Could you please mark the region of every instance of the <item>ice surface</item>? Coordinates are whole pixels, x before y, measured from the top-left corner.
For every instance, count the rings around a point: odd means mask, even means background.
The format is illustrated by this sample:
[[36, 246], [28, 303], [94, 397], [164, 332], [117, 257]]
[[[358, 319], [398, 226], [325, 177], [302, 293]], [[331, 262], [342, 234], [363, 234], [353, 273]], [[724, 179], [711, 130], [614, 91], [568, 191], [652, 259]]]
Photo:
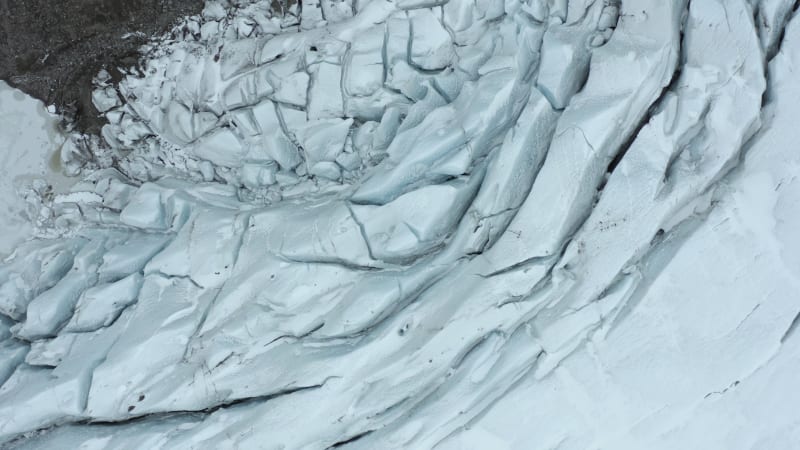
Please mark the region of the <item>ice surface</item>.
[[[61, 163], [80, 178], [68, 191], [53, 193], [44, 185], [33, 185], [26, 196], [36, 235], [0, 264], [0, 442], [8, 448], [406, 448], [491, 449], [793, 448], [800, 439], [797, 390], [800, 269], [800, 196], [796, 128], [800, 89], [793, 71], [800, 63], [800, 21], [790, 0], [637, 1], [545, 0], [353, 1], [311, 0], [278, 13], [266, 2], [208, 2], [202, 15], [184, 20], [191, 33], [150, 43], [142, 71], [131, 71], [118, 86], [99, 80], [94, 100], [110, 122], [99, 138], [70, 136], [60, 153]], [[0, 115], [18, 107], [3, 101]]]
[[44, 105], [0, 81], [0, 159], [0, 211], [0, 228], [2, 232], [0, 239], [0, 255], [8, 255], [22, 241], [30, 237], [33, 233], [24, 196], [19, 191], [29, 185], [33, 179], [40, 178], [45, 179], [56, 190], [63, 191], [71, 184], [69, 180], [59, 174], [58, 160], [61, 148], [67, 138], [58, 130], [58, 119], [47, 112]]

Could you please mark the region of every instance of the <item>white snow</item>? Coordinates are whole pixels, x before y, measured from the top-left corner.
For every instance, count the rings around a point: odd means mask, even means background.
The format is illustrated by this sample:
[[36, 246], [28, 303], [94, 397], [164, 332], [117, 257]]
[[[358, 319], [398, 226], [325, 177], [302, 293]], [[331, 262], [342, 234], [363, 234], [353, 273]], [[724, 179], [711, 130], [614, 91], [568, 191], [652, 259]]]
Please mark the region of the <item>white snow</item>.
[[46, 179], [57, 191], [63, 190], [71, 184], [69, 180], [59, 175], [60, 167], [60, 149], [66, 138], [58, 129], [58, 117], [50, 114], [42, 103], [0, 81], [0, 159], [0, 229], [3, 233], [0, 237], [0, 255], [8, 255], [22, 241], [32, 236], [33, 230], [27, 217], [27, 208], [23, 194], [18, 190], [38, 178]]

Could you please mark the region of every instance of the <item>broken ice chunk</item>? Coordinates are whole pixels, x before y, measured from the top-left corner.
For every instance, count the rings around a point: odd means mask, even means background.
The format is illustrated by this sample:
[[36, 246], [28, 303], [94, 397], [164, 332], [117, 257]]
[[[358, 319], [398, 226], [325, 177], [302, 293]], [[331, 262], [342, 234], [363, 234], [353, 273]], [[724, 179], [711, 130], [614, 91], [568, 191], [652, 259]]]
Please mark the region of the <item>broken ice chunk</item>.
[[234, 76], [256, 66], [256, 55], [262, 47], [264, 40], [260, 39], [245, 39], [239, 40], [227, 41], [221, 52], [220, 65], [220, 74], [223, 80], [229, 80]]
[[[352, 197], [354, 201], [361, 203], [383, 204], [388, 202], [423, 182], [434, 182], [443, 177], [429, 173], [429, 168], [466, 144], [466, 136], [463, 129], [455, 124], [450, 111], [437, 108], [419, 128], [408, 130], [392, 142], [390, 149], [390, 158], [384, 161], [362, 184]], [[391, 150], [412, 153], [393, 156]]]
[[430, 84], [427, 88], [422, 85], [424, 92], [420, 99], [409, 107], [406, 116], [397, 130], [400, 134], [406, 130], [411, 129], [422, 123], [429, 114], [436, 109], [443, 106], [448, 103], [446, 99], [439, 94]]
[[14, 371], [24, 360], [29, 350], [29, 346], [17, 340], [3, 340], [0, 344], [0, 386], [7, 381]]
[[319, 205], [298, 205], [287, 204], [279, 208], [273, 208], [254, 214], [251, 220], [249, 231], [268, 230], [267, 239], [267, 247], [272, 253], [297, 261], [336, 262], [362, 266], [372, 266], [376, 263], [370, 256], [368, 248], [359, 226], [352, 216], [347, 205], [341, 202], [333, 202]]
[[758, 31], [762, 46], [768, 60], [772, 58], [779, 47], [779, 40], [781, 35], [785, 29], [785, 24], [791, 15], [792, 9], [796, 2], [789, 0], [759, 0], [757, 9], [758, 13]]
[[226, 17], [227, 14], [224, 7], [220, 1], [216, 0], [210, 0], [206, 2], [206, 3], [201, 13], [202, 17], [208, 20], [218, 21]]
[[[565, 23], [568, 24], [573, 24], [583, 20], [587, 15], [587, 10], [596, 4], [595, 0], [568, 0], [567, 13]], [[608, 3], [607, 1], [602, 3]]]
[[162, 193], [160, 188], [156, 185], [150, 183], [146, 183], [139, 188], [128, 205], [124, 208], [120, 214], [120, 220], [124, 223], [131, 226], [139, 228], [145, 228], [164, 229], [168, 227], [166, 220], [165, 212], [162, 200]]
[[46, 366], [55, 367], [61, 362], [64, 356], [68, 354], [75, 340], [76, 335], [71, 333], [63, 333], [53, 339], [39, 341], [32, 343], [29, 353], [25, 356], [25, 362], [33, 366]]
[[464, 252], [479, 253], [492, 246], [510, 221], [527, 196], [545, 157], [559, 116], [551, 107], [550, 103], [538, 91], [533, 91], [526, 105], [513, 128], [507, 133], [501, 146], [491, 155], [486, 174], [476, 197], [459, 226], [459, 234], [455, 237], [453, 246], [460, 249]]
[[322, 11], [326, 20], [329, 24], [339, 22], [353, 16], [353, 2], [357, 0], [320, 0]]
[[186, 338], [195, 332], [210, 302], [215, 297], [216, 291], [204, 291], [193, 284], [190, 280], [182, 278], [169, 278], [157, 275], [145, 276], [136, 307], [128, 310], [113, 324], [112, 328], [124, 319], [125, 331], [112, 343], [105, 359], [94, 369], [85, 412], [97, 418], [117, 419], [146, 412], [145, 403], [151, 408], [157, 408], [161, 396], [144, 399], [141, 393], [153, 384], [171, 386], [179, 380], [168, 381], [180, 365], [186, 354]]
[[76, 256], [72, 269], [54, 286], [37, 297], [28, 305], [26, 319], [16, 331], [17, 335], [27, 340], [31, 340], [54, 336], [58, 329], [68, 321], [72, 314], [74, 306], [82, 292], [96, 283], [98, 277], [97, 270], [100, 263], [104, 244], [104, 239], [88, 243]]
[[290, 170], [296, 167], [303, 161], [295, 144], [284, 134], [282, 122], [275, 105], [271, 102], [265, 101], [253, 108], [252, 113], [257, 124], [260, 134], [259, 138], [254, 139], [248, 152], [248, 158], [252, 160], [274, 160], [279, 164], [281, 169]]
[[261, 131], [254, 115], [252, 109], [239, 109], [232, 112], [231, 115], [232, 116], [231, 123], [245, 139], [260, 135]]
[[123, 309], [136, 301], [143, 279], [141, 274], [137, 272], [119, 281], [90, 288], [82, 294], [77, 303], [72, 318], [63, 330], [70, 332], [90, 332], [109, 325], [119, 316]]
[[453, 154], [469, 143], [468, 149], [473, 160], [489, 151], [526, 104], [528, 89], [515, 84], [513, 70], [493, 71], [474, 83], [468, 83], [454, 103], [435, 109], [418, 126], [399, 133], [388, 149], [389, 159], [383, 162], [362, 184], [351, 198], [359, 203], [384, 204], [400, 195], [424, 184], [436, 183], [448, 177], [444, 174], [435, 172], [429, 169], [450, 159]]
[[487, 33], [482, 33], [472, 42], [458, 46], [455, 50], [457, 55], [457, 66], [460, 70], [469, 74], [472, 79], [479, 76], [478, 71], [491, 57], [495, 47], [495, 42], [498, 36], [497, 30], [491, 28]]
[[[107, 356], [109, 347], [117, 340], [125, 327], [113, 326], [95, 333], [81, 334], [68, 334], [43, 345], [42, 350], [56, 350], [54, 346], [62, 348], [51, 353], [57, 359], [51, 359], [50, 365], [58, 361], [55, 369], [34, 367], [23, 364], [0, 390], [0, 439], [22, 432], [51, 425], [66, 418], [76, 419], [84, 416], [87, 401], [95, 367]], [[14, 420], [6, 420], [12, 407]], [[69, 344], [67, 349], [60, 341]]]
[[[593, 198], [611, 160], [665, 86], [669, 84], [678, 56], [680, 30], [672, 26], [679, 21], [681, 8], [673, 3], [648, 0], [648, 12], [641, 21], [625, 21], [620, 24], [626, 29], [624, 33], [616, 32], [608, 44], [594, 51], [588, 78], [582, 90], [567, 106], [560, 119], [546, 158], [530, 192], [510, 226], [523, 232], [518, 235], [505, 233], [490, 251], [490, 256], [507, 267], [532, 258], [550, 257], [557, 253], [566, 238], [585, 217], [592, 206]], [[717, 53], [703, 55], [700, 66], [713, 63]], [[729, 58], [725, 58], [725, 64], [738, 64]], [[610, 98], [621, 99], [610, 103]], [[547, 209], [550, 214], [540, 214]]]
[[230, 84], [224, 91], [222, 95], [223, 103], [228, 110], [235, 109], [256, 104], [267, 96], [273, 93], [273, 89], [268, 80], [269, 72], [269, 67], [260, 68], [253, 72], [242, 76]]
[[325, 37], [315, 38], [304, 51], [304, 61], [302, 67], [308, 68], [321, 62], [326, 62], [334, 64], [341, 64], [342, 58], [345, 54], [348, 48], [347, 43], [332, 36], [323, 36]]
[[599, 20], [597, 26], [598, 31], [603, 31], [610, 28], [615, 28], [617, 24], [619, 17], [619, 7], [615, 5], [606, 5], [603, 9]]
[[304, 49], [308, 45], [307, 41], [309, 36], [304, 33], [282, 33], [278, 35], [262, 41], [260, 49], [258, 52], [258, 64], [267, 64], [278, 60], [283, 57], [291, 56], [294, 57], [298, 49]]
[[321, 4], [321, 0], [301, 0], [300, 2], [302, 6], [301, 11], [301, 29], [308, 30], [321, 27], [325, 24], [325, 20]]
[[[144, 270], [146, 274], [155, 273], [163, 274], [167, 276], [188, 277], [200, 286], [207, 287], [215, 287], [224, 282], [233, 270], [241, 241], [241, 236], [247, 219], [247, 215], [229, 214], [224, 210], [204, 210], [194, 215], [187, 224], [183, 226], [175, 239], [148, 263]], [[207, 238], [214, 235], [214, 239]]]
[[242, 184], [246, 187], [253, 190], [272, 185], [276, 183], [277, 166], [274, 162], [270, 164], [246, 164], [241, 168], [240, 173]]
[[10, 329], [15, 322], [10, 318], [0, 314], [0, 342], [1, 342], [12, 336]]
[[245, 38], [251, 36], [254, 30], [257, 26], [257, 23], [250, 18], [246, 17], [239, 16], [234, 18], [233, 25], [234, 29], [237, 31], [239, 38]]
[[447, 4], [449, 0], [397, 0], [397, 7], [402, 10], [413, 10], [425, 8], [433, 8]]
[[[497, 35], [491, 57], [479, 68], [478, 72], [481, 76], [493, 71], [517, 68], [521, 68], [519, 76], [522, 79], [527, 79], [530, 72], [529, 68], [523, 65], [518, 65], [516, 58], [519, 52], [528, 52], [530, 50], [518, 44], [517, 26], [510, 22], [503, 22], [498, 27]], [[534, 44], [538, 50], [538, 43], [544, 31], [542, 26], [542, 29], [538, 30], [534, 28], [526, 28], [525, 31], [532, 34], [537, 42]], [[528, 63], [533, 63], [532, 59], [525, 62]]]
[[349, 153], [345, 152], [338, 155], [336, 159], [336, 163], [340, 165], [344, 169], [348, 171], [352, 171], [358, 169], [362, 164], [362, 160], [358, 153]]
[[343, 116], [343, 102], [341, 88], [341, 83], [342, 71], [341, 66], [325, 62], [322, 62], [313, 66], [309, 69], [311, 73], [311, 82], [308, 103], [308, 115], [309, 119], [331, 118]]
[[444, 28], [432, 11], [428, 9], [423, 9], [409, 12], [409, 21], [411, 45], [410, 44], [409, 64], [423, 70], [441, 70], [452, 62], [455, 55], [450, 35]]
[[54, 423], [67, 417], [82, 417], [86, 398], [84, 379], [77, 377], [59, 378], [52, 376], [52, 369], [30, 366], [23, 363], [18, 368], [0, 389], [0, 439], [4, 441], [20, 433], [40, 428]]
[[[149, 126], [142, 122], [134, 119], [126, 113], [121, 119], [116, 137], [123, 145], [130, 145], [153, 133]], [[209, 122], [209, 115], [205, 114], [196, 118], [195, 124], [201, 126], [204, 131], [208, 129], [216, 124], [216, 116], [211, 117]]]
[[269, 80], [275, 87], [274, 93], [270, 97], [277, 102], [285, 103], [302, 107], [306, 107], [306, 96], [310, 79], [306, 72], [297, 72], [283, 78], [277, 78], [273, 75]]
[[549, 12], [549, 8], [547, 0], [532, 0], [525, 6], [523, 6], [523, 10], [530, 14], [533, 19], [538, 22], [547, 22], [547, 16]]
[[108, 111], [111, 109], [120, 105], [120, 101], [114, 88], [112, 87], [107, 87], [105, 88], [97, 89], [92, 92], [92, 102], [99, 112], [103, 113]]
[[374, 257], [390, 263], [406, 263], [420, 256], [442, 242], [451, 229], [460, 220], [472, 197], [473, 191], [477, 183], [466, 184], [463, 180], [440, 185], [427, 186], [405, 194], [383, 206], [353, 205], [353, 211], [358, 221], [362, 223]]
[[280, 23], [280, 19], [277, 17], [269, 17], [270, 15], [265, 8], [264, 12], [257, 10], [251, 12], [251, 18], [260, 28], [261, 33], [266, 34], [278, 34], [281, 32]]
[[213, 164], [208, 161], [199, 161], [198, 164], [198, 169], [202, 177], [203, 177], [203, 181], [210, 182], [214, 180], [215, 174], [215, 170]]
[[110, 248], [103, 256], [103, 261], [98, 270], [99, 282], [104, 283], [116, 281], [142, 270], [148, 261], [164, 247], [170, 239], [170, 235], [149, 234], [133, 235], [125, 242]]
[[572, 27], [551, 27], [545, 34], [542, 42], [541, 59], [537, 81], [538, 88], [550, 101], [555, 109], [563, 109], [568, 104], [571, 97], [581, 89], [588, 75], [590, 54], [584, 43], [584, 34]]
[[474, 15], [474, 5], [472, 2], [456, 1], [449, 1], [443, 7], [443, 20], [450, 30], [456, 33], [466, 30], [473, 24]]
[[175, 144], [184, 145], [190, 142], [194, 139], [193, 119], [191, 110], [181, 103], [173, 101], [169, 103], [167, 108], [163, 114], [164, 122], [160, 129], [164, 137], [169, 141]]
[[102, 204], [107, 207], [117, 210], [121, 210], [128, 204], [131, 197], [135, 192], [137, 188], [134, 186], [125, 182], [120, 173], [115, 170], [111, 169], [108, 176], [100, 178], [95, 186], [95, 192], [102, 196]]
[[362, 96], [367, 96], [372, 94], [380, 88], [383, 82], [384, 70], [382, 54], [382, 46], [385, 32], [383, 26], [374, 26], [360, 33], [360, 38], [352, 42], [348, 55], [344, 72], [344, 88], [347, 95]]
[[386, 110], [378, 126], [373, 133], [373, 140], [372, 144], [375, 149], [383, 150], [387, 149], [395, 137], [406, 112], [405, 105], [393, 105]]
[[296, 135], [302, 146], [305, 150], [306, 155], [310, 164], [322, 161], [335, 161], [338, 155], [343, 151], [346, 139], [353, 122], [353, 119], [328, 119], [309, 122], [306, 127], [297, 131]]
[[[504, 0], [476, 0], [474, 4], [477, 17], [481, 17], [483, 21], [491, 21], [500, 18], [505, 12]], [[595, 1], [593, 0], [582, 0], [585, 1]]]
[[176, 79], [175, 92], [175, 99], [190, 107], [203, 104], [207, 96], [204, 87], [204, 78], [207, 72], [206, 67], [207, 56], [199, 52], [186, 52], [182, 57], [180, 73]]
[[22, 318], [29, 302], [35, 296], [54, 286], [69, 270], [73, 264], [75, 255], [87, 243], [83, 238], [63, 241], [33, 241], [20, 247], [6, 264], [0, 268], [0, 313], [17, 320]]
[[405, 12], [396, 12], [386, 20], [384, 45], [382, 50], [384, 58], [384, 63], [388, 69], [398, 61], [406, 61], [408, 57], [408, 45], [410, 37], [410, 23]]
[[339, 181], [341, 177], [341, 169], [337, 163], [328, 161], [321, 161], [314, 164], [309, 167], [309, 173], [313, 175], [333, 181]]
[[239, 140], [229, 128], [219, 128], [210, 134], [200, 139], [192, 145], [193, 153], [198, 157], [210, 161], [216, 165], [228, 167], [238, 167], [242, 164], [246, 151]]
[[401, 93], [407, 97], [414, 100], [419, 100], [424, 94], [426, 80], [430, 79], [431, 75], [423, 73], [412, 67], [405, 60], [397, 60], [389, 69], [386, 74], [385, 86]]
[[366, 121], [375, 121], [379, 120], [389, 105], [407, 105], [411, 101], [400, 93], [387, 89], [378, 89], [375, 93], [366, 97], [352, 96], [345, 98], [345, 112], [346, 116], [355, 118]]
[[200, 33], [202, 40], [207, 40], [218, 34], [220, 29], [219, 22], [215, 21], [207, 21], [201, 26]]

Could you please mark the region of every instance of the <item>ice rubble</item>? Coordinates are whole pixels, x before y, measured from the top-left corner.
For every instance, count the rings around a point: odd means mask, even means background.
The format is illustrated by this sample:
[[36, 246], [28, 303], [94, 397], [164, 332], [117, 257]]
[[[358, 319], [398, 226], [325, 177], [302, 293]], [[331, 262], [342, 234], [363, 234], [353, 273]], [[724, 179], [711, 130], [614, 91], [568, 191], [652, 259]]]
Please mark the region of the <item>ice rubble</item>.
[[[280, 15], [264, 2], [209, 3], [201, 16], [186, 19], [172, 38], [153, 45], [143, 69], [115, 85], [102, 73], [94, 99], [109, 120], [101, 142], [74, 138], [61, 153], [66, 167], [84, 177], [69, 193], [42, 200], [47, 236], [24, 243], [0, 268], [0, 438], [13, 447], [262, 448], [503, 448], [671, 448], [706, 441], [708, 448], [751, 448], [766, 440], [766, 430], [741, 437], [739, 429], [768, 430], [773, 443], [796, 442], [799, 417], [791, 408], [772, 421], [759, 410], [721, 424], [709, 418], [727, 405], [755, 405], [760, 391], [783, 392], [797, 363], [796, 305], [791, 294], [798, 284], [797, 238], [789, 231], [798, 220], [792, 121], [800, 91], [791, 76], [800, 54], [800, 26], [791, 1], [701, 0], [360, 1], [304, 1]], [[719, 425], [715, 430], [698, 430], [697, 418]], [[718, 288], [733, 275], [739, 289]], [[751, 234], [767, 247], [740, 242]]]

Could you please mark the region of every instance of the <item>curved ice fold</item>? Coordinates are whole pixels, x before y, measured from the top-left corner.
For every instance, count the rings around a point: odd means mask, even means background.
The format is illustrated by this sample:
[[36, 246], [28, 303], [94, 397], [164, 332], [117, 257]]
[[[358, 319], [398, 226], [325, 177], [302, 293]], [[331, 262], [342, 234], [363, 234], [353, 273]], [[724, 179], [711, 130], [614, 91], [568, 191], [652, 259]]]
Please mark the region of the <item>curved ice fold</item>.
[[[82, 167], [84, 178], [68, 194], [40, 197], [45, 235], [22, 245], [0, 268], [0, 440], [13, 447], [282, 448], [457, 448], [645, 448], [669, 431], [679, 442], [701, 412], [706, 390], [712, 398], [752, 379], [796, 368], [796, 303], [785, 299], [799, 284], [788, 224], [797, 223], [795, 170], [800, 161], [789, 149], [799, 94], [790, 72], [800, 57], [800, 29], [789, 2], [732, 0], [683, 1], [487, 0], [337, 2], [321, 0], [274, 11], [264, 2], [209, 2], [201, 17], [187, 18], [187, 35], [153, 44], [142, 69], [113, 86], [99, 80], [96, 102], [108, 111], [103, 144], [75, 138], [62, 157], [69, 168]], [[711, 257], [707, 270], [693, 267], [688, 254], [754, 234], [770, 245], [761, 253], [745, 245], [726, 262]], [[700, 282], [686, 287], [672, 281], [701, 269], [722, 280], [728, 263], [739, 280], [759, 274], [744, 290], [717, 292]], [[664, 397], [671, 383], [647, 370], [677, 352], [669, 377], [683, 371], [673, 398]], [[775, 295], [753, 296], [771, 280], [755, 261], [763, 257], [777, 265]], [[726, 436], [737, 421], [708, 432]], [[613, 400], [614, 418], [597, 409]], [[705, 333], [693, 319], [716, 322]], [[775, 423], [797, 423], [793, 410]], [[748, 212], [760, 208], [767, 219], [760, 223]], [[535, 435], [519, 437], [515, 429], [537, 429]], [[688, 308], [688, 296], [710, 293]], [[748, 415], [746, 425], [761, 424], [762, 416]], [[533, 400], [519, 407], [515, 393]]]

